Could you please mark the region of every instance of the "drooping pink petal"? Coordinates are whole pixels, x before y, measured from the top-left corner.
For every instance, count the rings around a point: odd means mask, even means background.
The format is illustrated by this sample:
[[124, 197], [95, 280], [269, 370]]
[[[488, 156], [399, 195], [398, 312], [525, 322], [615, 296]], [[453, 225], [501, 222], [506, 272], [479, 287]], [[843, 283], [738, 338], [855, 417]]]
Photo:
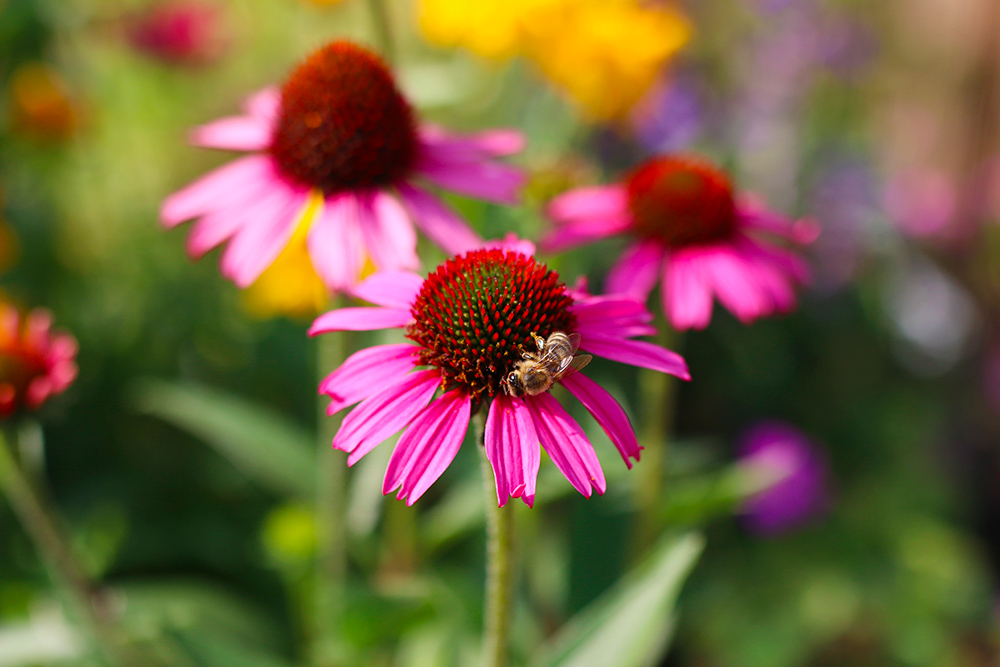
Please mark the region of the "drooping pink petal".
[[540, 443], [554, 463], [576, 490], [586, 497], [590, 498], [592, 488], [602, 495], [606, 489], [606, 482], [603, 472], [592, 445], [580, 427], [557, 401], [549, 393], [542, 393], [524, 400], [529, 410]]
[[270, 190], [268, 198], [259, 204], [251, 221], [238, 229], [229, 242], [220, 260], [220, 272], [241, 288], [249, 287], [267, 267], [271, 265], [288, 243], [304, 211], [308, 196], [306, 192], [278, 187]]
[[610, 271], [606, 283], [606, 292], [629, 295], [644, 303], [658, 280], [666, 251], [662, 244], [650, 239], [645, 239], [636, 242], [629, 246]]
[[410, 343], [377, 346], [363, 349], [351, 355], [335, 370], [324, 378], [318, 389], [319, 393], [328, 395], [332, 400], [327, 411], [331, 415], [346, 407], [375, 394], [401, 381], [416, 365], [415, 353], [419, 349]]
[[317, 317], [308, 331], [308, 335], [312, 336], [337, 331], [362, 331], [404, 327], [412, 321], [412, 316], [409, 309], [371, 307], [351, 307], [332, 310]]
[[403, 182], [397, 185], [397, 189], [417, 226], [436, 244], [450, 254], [457, 255], [474, 248], [482, 246], [482, 239], [456, 214], [434, 196], [411, 184]]
[[352, 465], [379, 444], [411, 422], [430, 400], [440, 383], [440, 372], [434, 369], [409, 373], [403, 381], [365, 399], [345, 417], [339, 430], [333, 441], [333, 447], [349, 453], [348, 465]]
[[801, 284], [806, 284], [810, 282], [810, 273], [808, 264], [800, 255], [786, 248], [762, 242], [744, 235], [737, 243], [735, 247], [743, 254], [753, 256], [753, 261], [765, 261], [789, 276], [794, 281]]
[[628, 197], [624, 184], [581, 187], [564, 193], [554, 198], [547, 207], [547, 216], [560, 225], [576, 220], [609, 219], [629, 218]]
[[356, 297], [377, 305], [391, 308], [410, 309], [424, 284], [424, 278], [414, 273], [406, 271], [379, 271], [366, 279], [353, 288], [350, 292]]
[[204, 215], [194, 223], [186, 240], [186, 248], [191, 258], [198, 258], [230, 238], [246, 225], [260, 224], [261, 206], [267, 207], [267, 201], [274, 195], [270, 189], [259, 189], [248, 194], [244, 200], [231, 202], [228, 206], [222, 207]]
[[358, 281], [364, 262], [364, 245], [358, 213], [357, 199], [351, 192], [327, 197], [310, 227], [307, 238], [307, 247], [312, 265], [326, 286], [333, 292], [346, 291]]
[[542, 240], [540, 244], [544, 251], [549, 253], [558, 252], [577, 246], [589, 243], [625, 232], [631, 226], [631, 218], [625, 215], [589, 218], [567, 221], [561, 226], [549, 232]]
[[256, 92], [248, 97], [244, 102], [243, 107], [244, 111], [253, 117], [258, 119], [271, 125], [275, 123], [280, 110], [281, 98], [280, 88], [273, 86], [269, 86]]
[[522, 399], [499, 395], [494, 398], [489, 410], [484, 434], [486, 455], [491, 464], [494, 473], [498, 504], [502, 508], [507, 502], [509, 497], [521, 497], [530, 508], [533, 504], [540, 459], [539, 439], [535, 432], [534, 425], [527, 407]]
[[806, 245], [811, 243], [818, 237], [821, 230], [819, 223], [815, 219], [805, 218], [794, 220], [781, 214], [768, 209], [761, 198], [752, 194], [746, 193], [737, 201], [737, 213], [739, 222], [742, 227], [769, 234], [788, 240], [800, 245]]
[[406, 212], [395, 198], [381, 191], [376, 191], [358, 197], [358, 212], [361, 231], [367, 253], [375, 267], [381, 270], [415, 269], [420, 265], [416, 252], [416, 235]]
[[704, 253], [698, 260], [706, 278], [721, 303], [743, 323], [748, 323], [759, 317], [769, 314], [772, 306], [767, 294], [758, 283], [756, 271], [738, 253], [728, 246], [717, 246]]
[[629, 340], [605, 336], [588, 335], [581, 341], [581, 349], [592, 354], [623, 363], [671, 374], [685, 380], [690, 380], [690, 375], [685, 361], [679, 354], [654, 344], [643, 341]]
[[196, 146], [226, 150], [245, 151], [260, 151], [265, 149], [270, 145], [272, 136], [272, 129], [270, 124], [255, 117], [249, 116], [233, 116], [223, 118], [195, 128], [189, 135], [189, 142]]
[[224, 207], [234, 201], [240, 201], [272, 184], [275, 178], [273, 165], [269, 157], [260, 155], [253, 155], [240, 158], [212, 171], [184, 188], [165, 198], [161, 206], [160, 217], [164, 226], [171, 228], [185, 221]]
[[639, 446], [635, 432], [625, 411], [613, 396], [595, 382], [580, 373], [576, 373], [563, 378], [561, 382], [584, 406], [588, 410], [605, 432], [620, 453], [627, 466], [632, 467], [631, 458], [639, 460], [642, 447]]
[[525, 181], [525, 177], [522, 171], [514, 167], [479, 158], [465, 159], [455, 159], [454, 155], [439, 149], [438, 145], [424, 144], [420, 159], [417, 166], [417, 172], [430, 181], [440, 187], [473, 197], [499, 203], [513, 205], [519, 201], [519, 193]]
[[656, 334], [656, 328], [649, 324], [653, 317], [644, 304], [631, 298], [614, 295], [607, 295], [595, 297], [587, 296], [581, 294], [569, 309], [577, 318], [577, 331], [585, 337], [589, 334], [612, 336], [623, 338]]
[[471, 397], [464, 390], [456, 389], [446, 393], [426, 407], [415, 418], [400, 438], [392, 453], [383, 483], [383, 493], [387, 494], [398, 487], [397, 500], [405, 497], [408, 507], [417, 501], [440, 476], [452, 461], [460, 448], [469, 424], [471, 408]]
[[494, 129], [468, 135], [456, 135], [437, 126], [425, 124], [419, 130], [419, 137], [426, 150], [430, 150], [439, 155], [445, 154], [451, 161], [461, 160], [465, 161], [510, 155], [522, 151], [527, 143], [522, 132], [510, 129]]
[[692, 329], [704, 329], [710, 322], [713, 305], [713, 298], [708, 279], [703, 274], [696, 255], [689, 252], [677, 252], [669, 255], [664, 264], [664, 276], [661, 294], [664, 311], [673, 327], [679, 330]]

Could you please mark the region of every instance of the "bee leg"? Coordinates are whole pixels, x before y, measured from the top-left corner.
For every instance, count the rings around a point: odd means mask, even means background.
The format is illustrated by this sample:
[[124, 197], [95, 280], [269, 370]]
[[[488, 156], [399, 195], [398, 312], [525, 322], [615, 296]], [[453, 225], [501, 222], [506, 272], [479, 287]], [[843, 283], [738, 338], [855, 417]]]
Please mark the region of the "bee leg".
[[531, 335], [535, 342], [538, 348], [538, 351], [543, 351], [546, 343], [546, 339], [538, 335], [532, 331]]

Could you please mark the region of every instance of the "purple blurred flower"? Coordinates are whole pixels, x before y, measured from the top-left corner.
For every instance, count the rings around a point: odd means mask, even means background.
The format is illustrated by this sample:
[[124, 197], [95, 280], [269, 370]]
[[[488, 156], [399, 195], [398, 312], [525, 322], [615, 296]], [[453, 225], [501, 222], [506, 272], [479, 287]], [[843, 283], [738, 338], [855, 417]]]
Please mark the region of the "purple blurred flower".
[[197, 0], [168, 0], [151, 6], [132, 18], [127, 29], [128, 40], [135, 49], [151, 57], [171, 64], [198, 65], [210, 63], [222, 55], [228, 40], [223, 31], [221, 6]]
[[682, 77], [659, 83], [634, 109], [629, 121], [638, 140], [651, 154], [681, 151], [690, 148], [704, 131], [704, 106], [699, 89], [693, 77]]
[[741, 510], [747, 528], [754, 533], [772, 535], [778, 534], [800, 526], [817, 516], [826, 512], [830, 503], [828, 466], [821, 449], [796, 428], [783, 422], [769, 421], [757, 424], [745, 432], [738, 446], [738, 455], [743, 465], [767, 473], [774, 473], [779, 478], [772, 485], [747, 499]]
[[821, 288], [836, 289], [851, 279], [863, 254], [866, 227], [878, 214], [879, 183], [869, 164], [864, 159], [849, 157], [834, 157], [825, 160], [810, 190], [809, 209], [820, 221], [824, 230], [813, 246], [817, 285]]

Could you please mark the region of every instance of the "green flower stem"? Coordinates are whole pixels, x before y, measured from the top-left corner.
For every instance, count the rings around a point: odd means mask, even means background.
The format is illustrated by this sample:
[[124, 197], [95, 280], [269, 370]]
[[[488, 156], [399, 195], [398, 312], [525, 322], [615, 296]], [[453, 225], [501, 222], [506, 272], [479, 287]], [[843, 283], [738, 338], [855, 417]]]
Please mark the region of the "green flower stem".
[[16, 434], [0, 432], [0, 485], [15, 514], [38, 551], [62, 597], [72, 607], [67, 614], [80, 619], [94, 648], [101, 653], [108, 664], [123, 667], [139, 667], [142, 663], [136, 660], [125, 647], [125, 637], [115, 622], [106, 597], [88, 578], [70, 550], [67, 539], [52, 512], [37, 490], [28, 480], [12, 449], [16, 449]]
[[[347, 567], [346, 532], [346, 466], [342, 455], [332, 449], [331, 443], [341, 423], [341, 415], [328, 416], [326, 410], [329, 400], [323, 395], [317, 401], [319, 444], [317, 467], [315, 516], [317, 539], [317, 557], [315, 575], [315, 596], [314, 637], [317, 645], [314, 658], [321, 664], [327, 664], [331, 652], [336, 653], [338, 642], [336, 635], [342, 625]], [[317, 383], [344, 362], [347, 355], [347, 334], [341, 332], [321, 335], [317, 339]], [[330, 304], [333, 309], [341, 306], [340, 298]]]
[[[485, 447], [481, 446], [485, 497], [487, 526], [487, 553], [486, 592], [484, 608], [484, 639], [483, 644], [484, 658], [482, 664], [486, 667], [506, 667], [508, 663], [508, 649], [510, 633], [512, 598], [511, 584], [512, 580], [512, 544], [513, 522], [511, 506], [497, 507], [495, 486], [492, 468], [485, 455]], [[483, 446], [484, 418], [481, 414], [476, 417], [479, 434], [479, 443]]]
[[386, 0], [368, 0], [368, 4], [371, 12], [375, 35], [375, 38], [382, 56], [387, 63], [392, 64], [395, 59], [395, 47], [391, 24], [391, 19], [386, 2]]
[[[639, 378], [640, 395], [646, 408], [639, 436], [640, 444], [643, 448], [641, 461], [637, 467], [638, 474], [634, 492], [636, 515], [631, 547], [632, 562], [640, 560], [650, 546], [654, 544], [662, 528], [662, 509], [664, 502], [663, 480], [668, 466], [675, 408], [676, 390], [679, 379], [664, 373], [643, 369]], [[680, 338], [668, 323], [660, 321], [658, 328], [657, 344], [670, 349], [679, 343]]]

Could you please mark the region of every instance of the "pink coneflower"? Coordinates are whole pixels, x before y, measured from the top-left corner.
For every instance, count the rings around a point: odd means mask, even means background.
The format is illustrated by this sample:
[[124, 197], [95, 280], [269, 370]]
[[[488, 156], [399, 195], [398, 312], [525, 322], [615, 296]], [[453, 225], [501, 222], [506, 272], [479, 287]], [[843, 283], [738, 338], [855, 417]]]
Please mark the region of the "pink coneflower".
[[208, 64], [222, 55], [228, 40], [224, 32], [222, 6], [198, 0], [167, 0], [145, 8], [142, 12], [131, 17], [126, 26], [126, 37], [135, 49], [151, 57], [167, 63], [182, 65], [199, 65]]
[[[516, 496], [532, 506], [540, 457], [539, 444], [574, 487], [585, 496], [606, 491], [605, 479], [593, 447], [581, 428], [546, 390], [536, 395], [513, 396], [507, 379], [524, 352], [537, 350], [533, 334], [545, 338], [556, 332], [580, 334], [580, 351], [688, 378], [685, 361], [673, 351], [631, 338], [655, 333], [648, 310], [630, 297], [588, 295], [582, 290], [568, 290], [556, 273], [534, 259], [531, 243], [521, 242], [478, 249], [445, 261], [425, 279], [408, 272], [377, 273], [356, 287], [353, 294], [380, 307], [341, 308], [319, 316], [310, 330], [311, 335], [343, 330], [403, 328], [412, 343], [385, 345], [356, 352], [320, 384], [320, 392], [331, 396], [330, 414], [361, 401], [345, 418], [332, 446], [349, 453], [350, 466], [387, 438], [407, 426], [391, 456], [383, 486], [384, 494], [399, 488], [397, 497], [413, 504], [450, 464], [463, 440], [472, 414], [486, 408], [485, 450], [494, 472], [499, 506]], [[629, 467], [641, 450], [625, 411], [609, 393], [579, 371], [558, 380], [591, 413], [610, 438]]]
[[794, 286], [807, 280], [807, 267], [799, 256], [774, 240], [804, 245], [817, 236], [817, 226], [810, 220], [791, 221], [767, 210], [752, 196], [735, 197], [731, 183], [725, 174], [702, 158], [669, 155], [648, 160], [632, 172], [624, 182], [612, 185], [580, 188], [562, 194], [551, 202], [547, 214], [558, 226], [543, 243], [545, 250], [554, 251], [618, 234], [628, 234], [637, 237], [609, 273], [608, 292], [623, 293], [645, 300], [658, 280], [662, 280], [661, 294], [664, 311], [672, 325], [677, 329], [706, 328], [711, 318], [713, 295], [743, 322], [792, 309], [796, 301]]
[[[307, 243], [313, 267], [331, 291], [340, 291], [355, 284], [367, 257], [377, 269], [412, 269], [418, 265], [410, 217], [425, 234], [451, 254], [480, 245], [480, 238], [459, 218], [418, 183], [418, 179], [471, 196], [512, 204], [524, 179], [517, 169], [492, 162], [491, 158], [517, 152], [523, 145], [521, 134], [503, 129], [459, 138], [433, 126], [418, 126], [410, 105], [397, 88], [389, 69], [376, 55], [352, 43], [336, 41], [317, 51], [296, 68], [281, 89], [265, 89], [247, 100], [245, 116], [224, 118], [194, 130], [192, 142], [205, 147], [255, 152], [214, 171], [164, 200], [160, 216], [167, 227], [198, 217], [188, 239], [188, 252], [196, 257], [229, 240], [221, 259], [221, 272], [241, 287], [249, 286], [275, 260], [301, 224], [309, 225]], [[313, 215], [310, 201], [321, 196], [323, 206]]]
[[64, 333], [55, 333], [50, 330], [52, 316], [44, 310], [36, 309], [23, 318], [14, 306], [4, 303], [0, 308], [0, 417], [9, 417], [20, 409], [36, 410], [50, 397], [66, 390], [76, 377], [77, 369], [75, 362], [77, 351], [76, 341], [71, 335]]

